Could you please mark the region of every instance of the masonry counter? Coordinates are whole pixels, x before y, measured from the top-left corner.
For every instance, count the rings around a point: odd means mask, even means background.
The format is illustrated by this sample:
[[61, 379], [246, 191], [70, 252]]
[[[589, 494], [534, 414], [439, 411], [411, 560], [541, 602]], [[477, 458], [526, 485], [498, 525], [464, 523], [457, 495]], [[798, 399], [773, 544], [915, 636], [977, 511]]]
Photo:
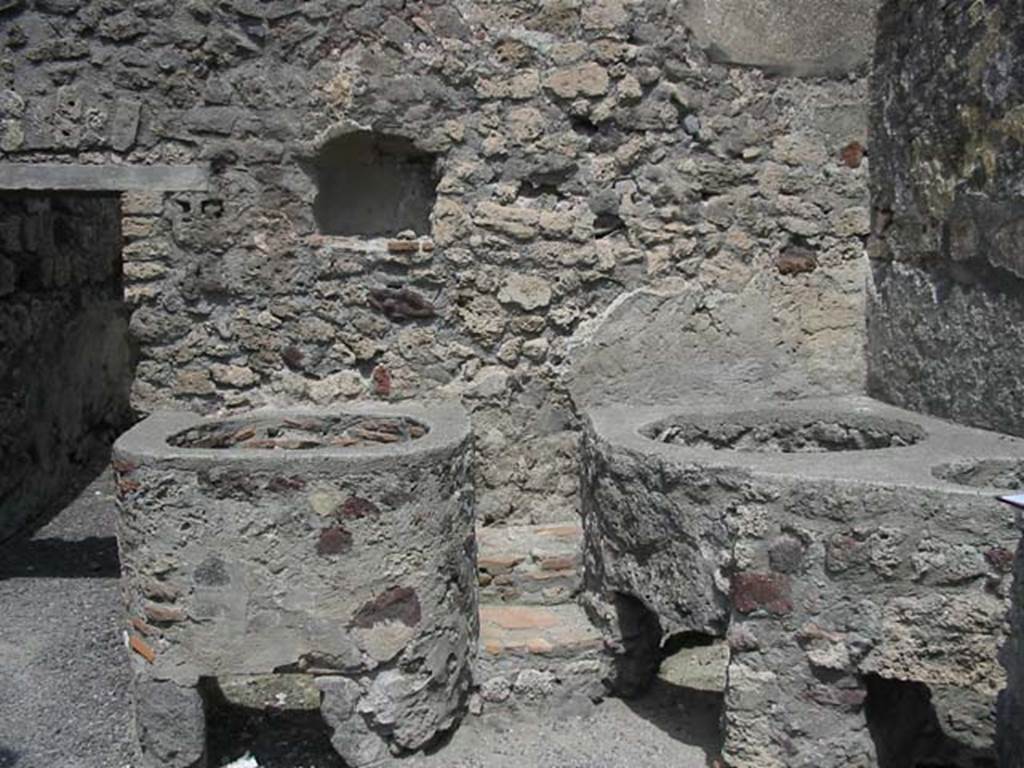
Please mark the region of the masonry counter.
[[478, 634], [473, 492], [469, 479], [469, 419], [456, 403], [349, 404], [339, 409], [266, 410], [211, 420], [184, 413], [155, 413], [120, 438], [115, 447], [122, 579], [134, 673], [137, 724], [142, 753], [151, 764], [179, 768], [203, 764], [205, 736], [200, 680], [236, 675], [311, 674], [322, 693], [321, 712], [333, 732], [333, 745], [349, 766], [370, 766], [396, 753], [422, 748], [457, 720], [464, 706]]

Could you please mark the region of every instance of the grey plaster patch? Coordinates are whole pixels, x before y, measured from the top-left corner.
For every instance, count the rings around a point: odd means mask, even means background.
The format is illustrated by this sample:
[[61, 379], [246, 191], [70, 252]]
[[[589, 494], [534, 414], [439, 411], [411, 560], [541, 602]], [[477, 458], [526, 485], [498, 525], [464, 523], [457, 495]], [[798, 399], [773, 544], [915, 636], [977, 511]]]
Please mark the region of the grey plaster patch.
[[683, 18], [692, 28], [700, 45], [706, 49], [713, 60], [723, 63], [754, 66], [773, 72], [813, 76], [842, 74], [863, 67], [870, 61], [874, 42], [874, 14], [879, 0], [687, 0]]
[[708, 293], [679, 280], [665, 280], [658, 285], [622, 295], [600, 317], [580, 328], [571, 342], [567, 378], [571, 395], [578, 406], [615, 403], [666, 404], [725, 397], [729, 393], [744, 392], [754, 400], [858, 392], [863, 369], [854, 344], [842, 360], [836, 348], [832, 362], [812, 355], [806, 335], [799, 339], [774, 319], [766, 295], [754, 289], [738, 295]]

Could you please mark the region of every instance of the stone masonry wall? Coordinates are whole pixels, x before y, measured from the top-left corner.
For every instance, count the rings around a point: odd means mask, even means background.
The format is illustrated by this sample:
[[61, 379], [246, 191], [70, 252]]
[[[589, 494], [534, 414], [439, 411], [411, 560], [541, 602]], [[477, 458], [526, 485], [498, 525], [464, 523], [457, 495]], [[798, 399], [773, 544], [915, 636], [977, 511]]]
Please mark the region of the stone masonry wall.
[[1024, 174], [1024, 12], [1020, 3], [961, 0], [936, 4], [889, 0], [881, 10], [872, 102], [873, 283], [869, 299], [869, 388], [879, 397], [904, 406], [1005, 433], [1024, 434], [1024, 383], [1018, 371], [1024, 348], [1024, 327], [1018, 322], [1024, 307], [1024, 254], [1020, 248], [1024, 210], [1019, 197]]
[[[1024, 764], [1024, 540], [1018, 546], [1015, 560], [1012, 605], [1009, 618], [1013, 633], [1002, 651], [1002, 660], [1008, 672], [1007, 688], [1001, 693], [997, 737], [1000, 765], [1009, 768], [1021, 768]], [[1024, 531], [1024, 516], [1018, 515], [1017, 520], [1018, 528]]]
[[[869, 298], [868, 333], [869, 390], [898, 404], [1007, 433], [1024, 434], [1024, 383], [1019, 374], [1024, 345], [1024, 253], [1021, 249], [1024, 215], [1020, 197], [1024, 176], [1024, 7], [1018, 3], [959, 0], [938, 4], [888, 0], [881, 9], [872, 101], [873, 282]], [[1015, 635], [1002, 650], [1010, 681], [1001, 698], [1000, 766], [1024, 766], [1024, 731], [1021, 574], [1024, 550], [1018, 550], [1012, 619]]]
[[131, 355], [128, 342], [128, 318], [122, 295], [120, 260], [120, 214], [117, 196], [34, 195], [0, 193], [0, 541], [8, 536], [67, 491], [77, 469], [111, 441], [131, 421], [128, 401], [131, 376]]
[[[272, 1], [15, 0], [0, 6], [0, 160], [210, 164], [213, 180], [208, 194], [130, 194], [124, 200], [125, 272], [132, 331], [142, 350], [132, 402], [143, 411], [171, 401], [204, 412], [278, 402], [330, 402], [359, 397], [399, 398], [438, 391], [461, 396], [473, 412], [479, 452], [477, 485], [481, 519], [543, 522], [569, 518], [576, 512], [576, 415], [562, 383], [566, 352], [577, 330], [627, 292], [673, 277], [701, 290], [708, 328], [728, 327], [719, 299], [735, 313], [745, 295], [770, 304], [777, 332], [806, 344], [819, 364], [852, 383], [862, 382], [862, 244], [869, 231], [866, 172], [866, 81], [855, 67], [815, 75], [801, 41], [800, 79], [729, 63], [729, 44], [706, 43], [714, 62], [687, 30], [696, 5], [672, 0]], [[341, 156], [329, 139], [372, 130], [417, 157], [432, 156], [437, 185], [428, 231], [372, 238], [322, 235], [313, 216], [323, 158]], [[818, 0], [778, 4], [805, 18]], [[759, 60], [744, 47], [732, 60]]]

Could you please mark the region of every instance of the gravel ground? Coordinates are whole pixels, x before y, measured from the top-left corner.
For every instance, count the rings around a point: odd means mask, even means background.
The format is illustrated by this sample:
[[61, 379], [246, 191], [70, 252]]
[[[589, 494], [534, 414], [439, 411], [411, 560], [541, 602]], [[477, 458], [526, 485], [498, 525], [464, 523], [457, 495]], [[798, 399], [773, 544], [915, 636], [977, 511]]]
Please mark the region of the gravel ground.
[[0, 550], [0, 758], [0, 768], [118, 768], [131, 765], [129, 699], [129, 676], [124, 654], [112, 488], [108, 473], [91, 482], [60, 514], [29, 538], [9, 541]]
[[[11, 541], [0, 548], [0, 768], [132, 768], [135, 764], [128, 692], [129, 677], [122, 637], [112, 480], [109, 474], [93, 472], [75, 499], [30, 537]], [[397, 761], [400, 768], [703, 768], [716, 740], [717, 702], [665, 687], [636, 702], [610, 701], [573, 710], [498, 712], [468, 718], [449, 740], [431, 753]], [[221, 706], [209, 713], [210, 768], [220, 768], [249, 753], [261, 768], [345, 768], [330, 749], [327, 730], [316, 713], [276, 713]]]

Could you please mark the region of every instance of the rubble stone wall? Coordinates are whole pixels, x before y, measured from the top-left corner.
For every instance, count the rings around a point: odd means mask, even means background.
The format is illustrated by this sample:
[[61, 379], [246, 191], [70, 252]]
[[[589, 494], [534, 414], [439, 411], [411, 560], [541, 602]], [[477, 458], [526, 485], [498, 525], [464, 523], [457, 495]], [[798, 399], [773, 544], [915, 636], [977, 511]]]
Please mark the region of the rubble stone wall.
[[[741, 313], [746, 298], [768, 304], [779, 333], [842, 381], [863, 380], [863, 241], [868, 232], [865, 51], [837, 71], [797, 78], [717, 62], [732, 43], [715, 41], [714, 20], [695, 23], [692, 4], [668, 0], [476, 0], [459, 3], [407, 0], [120, 2], [113, 0], [18, 0], [0, 9], [0, 161], [209, 164], [212, 183], [207, 193], [133, 194], [124, 197], [125, 273], [133, 336], [142, 348], [132, 402], [143, 411], [168, 402], [205, 412], [274, 403], [329, 403], [357, 397], [401, 398], [439, 392], [461, 396], [473, 413], [480, 457], [477, 481], [481, 520], [539, 522], [568, 519], [577, 511], [576, 450], [578, 420], [562, 382], [568, 348], [579, 328], [628, 292], [672, 277], [701, 293], [705, 327], [720, 332]], [[353, 132], [370, 132], [389, 169], [408, 159], [430, 158], [436, 183], [429, 230], [381, 237], [324, 235], [318, 229], [319, 194], [356, 195], [324, 169]], [[354, 185], [387, 206], [404, 211], [383, 170], [370, 178], [349, 169]], [[818, 0], [779, 4], [804, 17]], [[776, 73], [782, 40], [774, 36], [770, 58]], [[870, 4], [843, 2], [842, 7], [870, 16]], [[743, 62], [759, 60], [744, 38]]]
[[[1015, 563], [1012, 605], [1009, 618], [1013, 633], [1002, 652], [1003, 661], [1008, 673], [1008, 683], [1001, 695], [997, 736], [1000, 764], [1009, 768], [1019, 768], [1024, 765], [1024, 542], [1018, 545]], [[1018, 516], [1018, 527], [1024, 532], [1024, 518]]]
[[7, 538], [66, 491], [76, 471], [130, 422], [128, 399], [131, 377], [131, 354], [128, 342], [128, 318], [122, 296], [120, 261], [120, 215], [117, 196], [48, 195], [0, 193], [0, 539]]
[[[1017, 3], [982, 3], [957, 0], [940, 6], [906, 0], [888, 0], [881, 6], [872, 98], [872, 193], [873, 199], [872, 278], [868, 314], [868, 385], [873, 394], [905, 406], [1010, 434], [1024, 434], [1024, 384], [1018, 372], [1024, 348], [1024, 262], [1020, 245], [1023, 231], [1020, 192], [1024, 176], [1024, 8]], [[1002, 652], [1011, 680], [1001, 699], [1001, 765], [1024, 765], [1024, 721], [1021, 638], [1024, 633], [1021, 608], [1020, 551], [1012, 617], [1015, 633]]]
[[1024, 346], [1024, 329], [1019, 322], [1024, 303], [1024, 262], [1021, 247], [1024, 122], [1024, 8], [1015, 3], [981, 3], [959, 0], [938, 6], [906, 0], [888, 0], [881, 9], [872, 101], [872, 180], [874, 236], [871, 247], [873, 282], [869, 300], [869, 386], [873, 394], [906, 407], [1013, 434], [1024, 434], [1024, 384], [1017, 373]]

